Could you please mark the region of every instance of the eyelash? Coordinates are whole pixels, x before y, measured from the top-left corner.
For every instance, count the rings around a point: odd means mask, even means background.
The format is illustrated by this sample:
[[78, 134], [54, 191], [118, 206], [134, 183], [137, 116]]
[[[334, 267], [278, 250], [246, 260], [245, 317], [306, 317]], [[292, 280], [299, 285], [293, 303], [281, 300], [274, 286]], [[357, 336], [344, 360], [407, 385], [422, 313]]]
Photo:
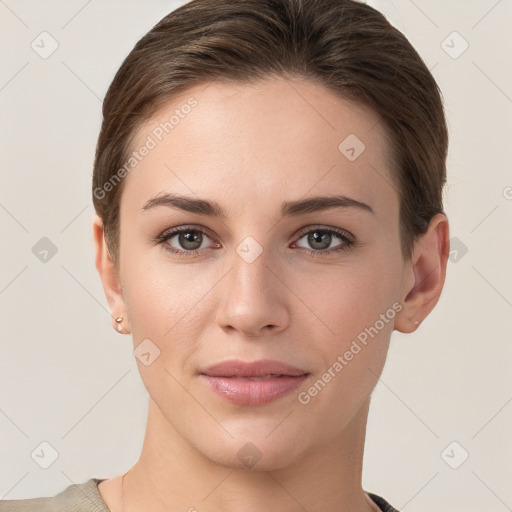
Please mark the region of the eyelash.
[[[346, 251], [354, 248], [355, 242], [354, 238], [347, 231], [331, 228], [312, 227], [302, 231], [297, 235], [299, 240], [309, 233], [316, 232], [337, 236], [343, 243], [337, 246], [333, 249], [323, 250], [312, 250], [301, 248], [300, 249], [310, 256], [315, 257], [326, 257], [342, 251]], [[205, 230], [196, 227], [186, 226], [182, 226], [165, 232], [153, 239], [154, 242], [163, 245], [164, 249], [179, 257], [192, 257], [198, 255], [202, 249], [188, 250], [178, 250], [170, 247], [166, 242], [179, 234], [185, 232], [189, 232], [200, 233], [211, 238]]]

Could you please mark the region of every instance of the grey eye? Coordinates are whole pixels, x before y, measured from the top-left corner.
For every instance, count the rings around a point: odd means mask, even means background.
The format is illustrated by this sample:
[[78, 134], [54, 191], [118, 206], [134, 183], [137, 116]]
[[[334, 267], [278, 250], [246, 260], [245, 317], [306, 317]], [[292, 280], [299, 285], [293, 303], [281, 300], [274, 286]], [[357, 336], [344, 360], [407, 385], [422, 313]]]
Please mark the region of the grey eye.
[[330, 232], [329, 230], [316, 229], [309, 232], [302, 236], [299, 240], [306, 238], [306, 240], [310, 247], [303, 247], [307, 249], [311, 248], [319, 250], [324, 250], [335, 247], [341, 244], [341, 242], [333, 246], [330, 245], [333, 241], [333, 237], [342, 240], [343, 237], [339, 234]]

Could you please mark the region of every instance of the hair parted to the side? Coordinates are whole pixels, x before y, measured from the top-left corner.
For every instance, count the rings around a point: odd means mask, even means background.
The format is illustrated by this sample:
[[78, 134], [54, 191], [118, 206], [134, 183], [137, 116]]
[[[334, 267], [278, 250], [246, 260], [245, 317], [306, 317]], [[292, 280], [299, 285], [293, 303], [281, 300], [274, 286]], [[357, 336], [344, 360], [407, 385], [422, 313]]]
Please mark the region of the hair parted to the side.
[[103, 103], [103, 121], [96, 149], [93, 178], [93, 201], [96, 212], [102, 219], [109, 251], [115, 263], [119, 264], [119, 209], [124, 179], [116, 186], [106, 186], [126, 162], [134, 134], [139, 126], [157, 112], [162, 105], [191, 86], [218, 80], [230, 80], [240, 83], [251, 83], [274, 76], [307, 78], [344, 97], [370, 108], [376, 113], [386, 129], [392, 163], [393, 178], [400, 198], [400, 230], [402, 255], [409, 260], [414, 243], [418, 236], [426, 231], [430, 220], [436, 213], [443, 213], [443, 187], [446, 181], [446, 164], [448, 136], [441, 91], [425, 63], [403, 34], [389, 23], [379, 11], [363, 3], [351, 0], [209, 0], [193, 0], [167, 15], [140, 39], [121, 65], [108, 90]]

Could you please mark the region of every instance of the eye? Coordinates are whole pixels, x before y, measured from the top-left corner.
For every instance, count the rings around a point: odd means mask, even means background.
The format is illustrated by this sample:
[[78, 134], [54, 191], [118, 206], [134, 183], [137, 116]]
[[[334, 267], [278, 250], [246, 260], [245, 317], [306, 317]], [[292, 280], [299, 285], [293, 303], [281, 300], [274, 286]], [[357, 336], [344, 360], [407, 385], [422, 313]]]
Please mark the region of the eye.
[[[305, 252], [313, 256], [320, 256], [327, 255], [351, 248], [354, 243], [354, 237], [345, 231], [332, 228], [327, 228], [317, 227], [301, 233], [299, 240], [306, 239], [306, 243], [315, 250], [308, 250], [307, 248]], [[337, 238], [340, 242], [330, 249], [329, 248]]]
[[[209, 237], [205, 230], [188, 226], [181, 226], [165, 232], [154, 240], [164, 245], [166, 249], [180, 256], [189, 256], [198, 254], [200, 250], [205, 248], [204, 241], [210, 238]], [[220, 247], [220, 244], [213, 244], [217, 247]]]

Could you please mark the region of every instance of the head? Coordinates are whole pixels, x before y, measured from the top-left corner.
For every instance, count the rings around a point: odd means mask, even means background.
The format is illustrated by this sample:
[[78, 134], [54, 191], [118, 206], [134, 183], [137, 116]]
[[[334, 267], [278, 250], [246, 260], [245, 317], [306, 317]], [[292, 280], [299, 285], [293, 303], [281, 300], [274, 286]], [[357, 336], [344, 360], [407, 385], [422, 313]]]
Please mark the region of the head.
[[[131, 332], [135, 348], [148, 339], [158, 356], [149, 366], [138, 362], [141, 376], [153, 402], [174, 431], [206, 457], [227, 465], [240, 464], [236, 452], [249, 440], [263, 452], [262, 464], [268, 468], [288, 464], [333, 442], [365, 408], [383, 366], [392, 331], [412, 332], [436, 305], [444, 282], [448, 245], [448, 226], [441, 199], [446, 176], [447, 132], [440, 92], [429, 70], [405, 37], [371, 6], [349, 0], [219, 0], [213, 9], [208, 0], [194, 0], [166, 16], [137, 43], [115, 76], [103, 103], [103, 122], [96, 152], [93, 180], [97, 265], [114, 318], [123, 315], [125, 332]], [[207, 366], [234, 358], [250, 361], [273, 358], [303, 369], [309, 377], [299, 389], [269, 404], [248, 407], [227, 402], [207, 388], [199, 376]], [[283, 408], [295, 412], [282, 426]]]

